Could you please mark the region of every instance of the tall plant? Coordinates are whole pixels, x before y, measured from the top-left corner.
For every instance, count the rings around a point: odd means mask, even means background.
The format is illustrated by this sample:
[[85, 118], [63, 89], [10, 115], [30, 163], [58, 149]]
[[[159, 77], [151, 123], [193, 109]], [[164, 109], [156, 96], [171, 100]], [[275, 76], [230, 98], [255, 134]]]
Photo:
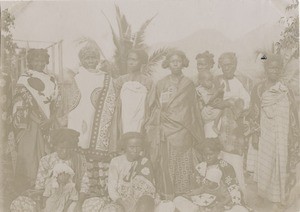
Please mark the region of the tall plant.
[[[121, 12], [119, 7], [117, 5], [115, 6], [116, 12], [116, 19], [118, 27], [117, 33], [112, 26], [109, 20], [107, 19], [110, 25], [111, 30], [114, 44], [115, 46], [114, 61], [117, 74], [115, 75], [119, 76], [122, 75], [127, 74], [127, 55], [130, 49], [143, 49], [147, 50], [149, 48], [145, 42], [145, 38], [146, 30], [149, 25], [155, 16], [145, 21], [141, 26], [137, 32], [133, 33], [131, 29], [131, 25], [128, 22], [125, 15]], [[148, 62], [143, 68], [143, 73], [152, 75], [151, 74], [153, 71], [153, 67], [157, 65], [163, 58], [167, 54], [168, 48], [160, 48], [152, 53], [149, 58]]]

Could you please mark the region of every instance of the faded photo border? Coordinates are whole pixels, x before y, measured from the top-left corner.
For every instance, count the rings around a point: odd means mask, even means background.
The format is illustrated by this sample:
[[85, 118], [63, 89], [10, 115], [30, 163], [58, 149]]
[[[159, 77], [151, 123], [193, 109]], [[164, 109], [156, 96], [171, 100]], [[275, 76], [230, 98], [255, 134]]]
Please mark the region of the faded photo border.
[[[118, 0], [78, 1], [0, 1], [1, 11], [1, 52], [0, 75], [0, 132], [1, 166], [0, 203], [1, 211], [9, 211], [11, 202], [21, 194], [17, 192], [15, 179], [16, 161], [20, 158], [18, 146], [22, 136], [16, 129], [16, 121], [13, 116], [16, 112], [15, 102], [18, 89], [17, 83], [21, 75], [28, 71], [28, 49], [47, 49], [49, 58], [44, 71], [55, 78], [57, 82], [61, 107], [58, 112], [60, 116], [55, 126], [66, 126], [70, 113], [80, 102], [80, 94], [74, 100], [71, 96], [74, 76], [82, 72], [83, 63], [81, 51], [87, 44], [96, 48], [100, 58], [94, 69], [108, 73], [111, 79], [103, 79], [104, 85], [112, 83], [121, 90], [123, 81], [133, 81], [118, 77], [130, 72], [127, 57], [130, 53], [126, 45], [133, 45], [136, 49], [144, 51], [148, 54], [145, 62], [140, 68], [147, 78], [139, 79], [146, 89], [153, 91], [158, 83], [163, 86], [174, 81], [161, 81], [173, 73], [168, 63], [173, 54], [180, 55], [176, 50], [181, 50], [188, 61], [186, 67], [182, 68], [183, 75], [195, 84], [195, 93], [202, 97], [201, 78], [210, 77], [200, 74], [201, 64], [199, 58], [211, 60], [209, 69], [214, 81], [220, 81], [224, 89], [222, 97], [226, 96], [228, 81], [219, 76], [224, 76], [224, 60], [231, 58], [234, 64], [234, 75], [240, 83], [232, 85], [239, 95], [245, 90], [246, 96], [241, 111], [246, 107], [258, 109], [252, 114], [247, 110], [250, 121], [246, 118], [241, 121], [248, 124], [245, 131], [236, 134], [243, 134], [244, 147], [240, 147], [242, 159], [233, 159], [233, 163], [241, 163], [243, 175], [245, 174], [244, 191], [247, 207], [259, 212], [276, 210], [270, 201], [261, 202], [256, 180], [257, 150], [252, 145], [254, 138], [249, 135], [257, 134], [262, 141], [259, 127], [252, 127], [261, 119], [253, 117], [262, 109], [261, 91], [267, 87], [266, 60], [280, 56], [280, 81], [284, 87], [279, 87], [280, 92], [285, 89], [289, 97], [276, 112], [284, 114], [287, 110], [282, 109], [287, 104], [292, 105], [288, 111], [294, 116], [280, 117], [283, 121], [288, 120], [284, 126], [276, 128], [271, 137], [287, 131], [289, 143], [290, 133], [294, 133], [292, 142], [277, 148], [285, 148], [284, 158], [287, 162], [279, 167], [285, 169], [293, 162], [295, 176], [290, 179], [287, 171], [282, 171], [287, 184], [294, 184], [288, 193], [291, 200], [284, 204], [288, 212], [300, 211], [300, 168], [299, 121], [300, 117], [299, 66], [299, 0], [293, 0], [160, 0]], [[89, 140], [88, 145], [94, 145], [96, 150], [95, 155], [108, 150], [110, 145], [117, 149], [120, 143], [110, 144], [110, 140], [97, 144], [102, 137]], [[99, 103], [98, 98], [102, 91], [94, 89], [89, 99], [92, 109]], [[174, 87], [166, 92], [162, 92], [157, 101], [170, 101]], [[90, 112], [89, 106], [82, 106], [75, 119]], [[113, 95], [118, 109], [120, 101], [108, 85], [107, 95]], [[146, 130], [144, 135], [147, 139], [156, 137], [151, 134], [153, 125], [149, 124], [150, 133]], [[20, 131], [27, 129], [26, 120], [19, 120]], [[79, 128], [94, 132], [89, 127], [89, 122]], [[239, 113], [239, 105], [232, 102], [234, 112]], [[104, 110], [111, 111], [111, 105], [103, 103]], [[96, 121], [97, 110], [95, 110], [95, 116], [87, 118], [91, 121]], [[128, 133], [137, 126], [129, 124]], [[194, 133], [204, 134], [204, 128]], [[82, 80], [83, 85], [94, 82]], [[115, 132], [123, 124], [117, 123]], [[139, 52], [135, 54], [141, 58], [143, 53]], [[182, 156], [178, 160], [190, 160]], [[217, 117], [222, 121], [223, 113]], [[149, 110], [155, 111], [149, 103]], [[146, 113], [150, 118], [155, 115]], [[111, 115], [110, 119], [114, 120], [115, 115]], [[204, 115], [199, 113], [202, 120]], [[188, 99], [183, 97], [181, 101]], [[204, 105], [212, 103], [208, 101]], [[121, 139], [120, 134], [116, 138]], [[105, 102], [107, 97], [103, 96]]]

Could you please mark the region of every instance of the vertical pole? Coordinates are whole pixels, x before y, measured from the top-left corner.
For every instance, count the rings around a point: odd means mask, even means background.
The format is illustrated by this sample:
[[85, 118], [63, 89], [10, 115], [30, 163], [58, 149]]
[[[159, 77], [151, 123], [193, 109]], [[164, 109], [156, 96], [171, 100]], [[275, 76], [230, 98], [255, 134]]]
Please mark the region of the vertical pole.
[[62, 86], [60, 86], [61, 92], [61, 99], [62, 97], [61, 101], [63, 105], [62, 104], [63, 115], [65, 112], [65, 96], [64, 81], [63, 64], [63, 49], [62, 44], [63, 40], [62, 40], [58, 42], [58, 59], [59, 63], [58, 61], [59, 75], [59, 80], [58, 80], [60, 85]]
[[52, 74], [55, 74], [55, 58], [56, 60], [55, 55], [55, 46], [57, 45], [55, 45], [51, 47], [51, 54], [52, 66], [51, 70], [52, 68], [51, 72], [52, 70]]

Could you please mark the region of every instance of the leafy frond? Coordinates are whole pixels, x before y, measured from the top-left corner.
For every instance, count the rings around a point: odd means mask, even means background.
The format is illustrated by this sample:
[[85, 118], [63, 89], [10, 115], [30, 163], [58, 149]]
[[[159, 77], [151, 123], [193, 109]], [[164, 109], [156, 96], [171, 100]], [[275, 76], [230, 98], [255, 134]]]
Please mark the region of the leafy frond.
[[151, 18], [145, 21], [140, 28], [136, 34], [135, 33], [134, 47], [140, 49], [138, 48], [142, 48], [145, 47], [144, 40], [145, 35], [145, 31], [148, 26], [155, 17], [156, 15]]
[[153, 53], [149, 58], [148, 62], [142, 69], [143, 73], [148, 74], [146, 75], [150, 75], [154, 72], [153, 71], [154, 66], [158, 65], [159, 62], [162, 61], [167, 54], [171, 49], [172, 48], [160, 48], [153, 52]]

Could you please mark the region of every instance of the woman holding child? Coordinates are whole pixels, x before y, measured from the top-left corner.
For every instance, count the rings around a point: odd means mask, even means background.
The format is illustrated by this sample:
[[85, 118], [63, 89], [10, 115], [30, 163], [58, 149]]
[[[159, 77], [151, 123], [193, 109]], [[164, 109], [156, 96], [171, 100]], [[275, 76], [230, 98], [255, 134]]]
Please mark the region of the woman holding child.
[[212, 107], [222, 110], [222, 112], [218, 118], [216, 131], [221, 142], [223, 146], [223, 150], [220, 157], [233, 166], [236, 175], [240, 186], [243, 192], [245, 191], [245, 186], [243, 170], [243, 160], [244, 146], [243, 129], [244, 131], [243, 118], [244, 113], [249, 107], [250, 97], [247, 91], [240, 80], [236, 77], [235, 73], [237, 68], [237, 58], [235, 53], [231, 52], [226, 52], [221, 55], [218, 62], [223, 74], [216, 77], [216, 87], [223, 89], [223, 96], [221, 101], [217, 101]]
[[[46, 206], [50, 210], [55, 205], [60, 205], [59, 209], [67, 210], [70, 205], [74, 208], [78, 196], [77, 193], [81, 188], [81, 184], [83, 176], [86, 170], [86, 165], [84, 157], [74, 151], [77, 147], [79, 133], [73, 130], [62, 128], [64, 129], [53, 130], [51, 133], [51, 142], [54, 147], [54, 152], [43, 157], [40, 161], [38, 171], [34, 188], [28, 190], [12, 202], [10, 209], [12, 212], [23, 211], [39, 211]], [[70, 174], [70, 177], [66, 176], [67, 180], [60, 181], [58, 174], [61, 173]], [[68, 194], [64, 199], [58, 198], [67, 193]], [[59, 169], [55, 173], [53, 172], [55, 167]], [[48, 197], [52, 199], [47, 202]], [[54, 177], [56, 184], [53, 183]], [[56, 190], [60, 188], [60, 192]], [[62, 171], [60, 167], [63, 167]], [[65, 200], [66, 202], [60, 202]], [[56, 165], [60, 166], [56, 167]]]
[[194, 189], [182, 196], [179, 196], [174, 199], [174, 203], [177, 209], [181, 212], [190, 211], [190, 212], [209, 211], [231, 211], [235, 210], [240, 212], [247, 211], [242, 205], [243, 203], [242, 196], [233, 167], [225, 161], [219, 158], [219, 156], [222, 146], [217, 138], [212, 138], [205, 141], [202, 147], [202, 152], [205, 160], [195, 166], [195, 172], [196, 184]]

